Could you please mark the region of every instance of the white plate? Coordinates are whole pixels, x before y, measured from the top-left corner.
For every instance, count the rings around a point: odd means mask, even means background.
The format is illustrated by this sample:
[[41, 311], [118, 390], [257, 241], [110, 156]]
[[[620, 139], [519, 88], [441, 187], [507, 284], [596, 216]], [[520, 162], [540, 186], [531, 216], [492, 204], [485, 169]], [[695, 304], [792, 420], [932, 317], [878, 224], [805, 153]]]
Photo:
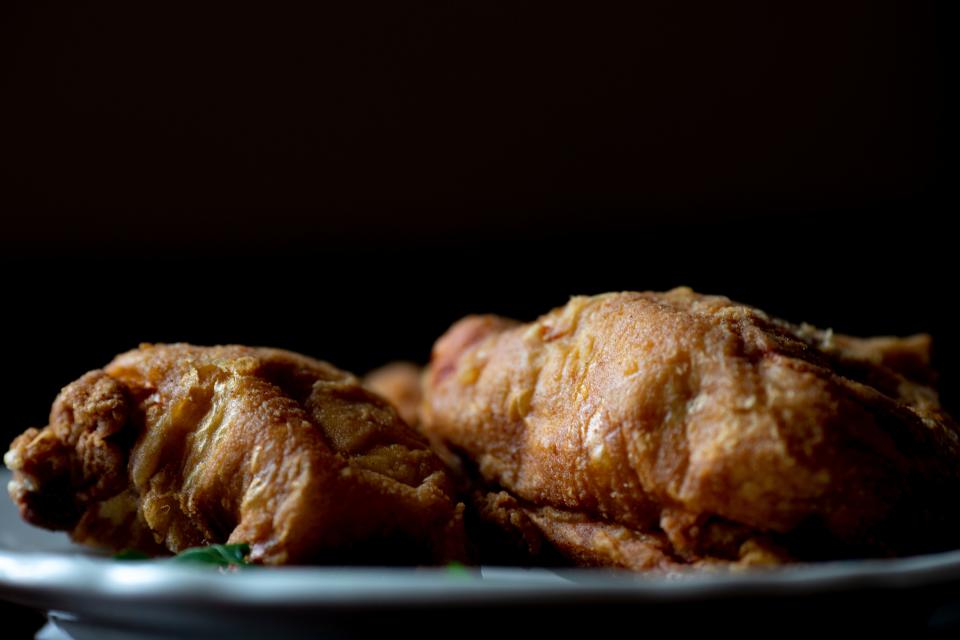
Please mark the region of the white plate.
[[[960, 551], [905, 559], [828, 563], [754, 572], [649, 576], [610, 571], [485, 568], [467, 573], [445, 569], [253, 568], [232, 572], [154, 562], [118, 562], [71, 543], [66, 535], [32, 528], [21, 521], [11, 501], [0, 495], [0, 598], [54, 612], [51, 619], [75, 638], [198, 637], [229, 634], [233, 637], [315, 637], [319, 631], [337, 637], [378, 634], [416, 627], [418, 636], [449, 636], [453, 624], [457, 635], [489, 636], [509, 623], [509, 629], [535, 628], [543, 634], [625, 621], [648, 628], [654, 623], [696, 627], [705, 621], [697, 616], [713, 616], [711, 624], [726, 615], [732, 625], [806, 611], [819, 615], [838, 608], [852, 618], [866, 616], [887, 626], [902, 622], [952, 627], [960, 618], [954, 591], [960, 583]], [[10, 473], [0, 469], [0, 487], [5, 487]], [[789, 626], [805, 625], [810, 619], [796, 619]], [[898, 611], [885, 610], [888, 600]]]

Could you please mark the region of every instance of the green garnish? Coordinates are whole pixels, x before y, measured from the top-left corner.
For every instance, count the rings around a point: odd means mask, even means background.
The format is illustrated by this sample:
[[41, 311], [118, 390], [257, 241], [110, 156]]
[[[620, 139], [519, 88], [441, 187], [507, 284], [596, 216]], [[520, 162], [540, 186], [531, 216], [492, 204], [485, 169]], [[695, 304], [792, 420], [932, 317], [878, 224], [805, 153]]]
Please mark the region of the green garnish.
[[466, 566], [461, 563], [456, 561], [452, 561], [445, 566], [448, 574], [458, 577], [472, 577], [472, 573]]
[[[193, 564], [203, 564], [228, 567], [235, 566], [245, 566], [249, 564], [246, 559], [250, 552], [250, 548], [247, 543], [223, 545], [217, 544], [202, 547], [198, 547], [186, 549], [175, 556], [164, 560], [172, 563]], [[150, 556], [135, 550], [126, 550], [112, 556], [117, 560], [148, 560]]]
[[222, 565], [247, 565], [246, 557], [250, 552], [249, 544], [241, 543], [242, 544], [222, 545], [216, 544], [203, 547], [190, 548], [183, 551], [172, 558], [172, 562], [193, 564], [191, 563]]

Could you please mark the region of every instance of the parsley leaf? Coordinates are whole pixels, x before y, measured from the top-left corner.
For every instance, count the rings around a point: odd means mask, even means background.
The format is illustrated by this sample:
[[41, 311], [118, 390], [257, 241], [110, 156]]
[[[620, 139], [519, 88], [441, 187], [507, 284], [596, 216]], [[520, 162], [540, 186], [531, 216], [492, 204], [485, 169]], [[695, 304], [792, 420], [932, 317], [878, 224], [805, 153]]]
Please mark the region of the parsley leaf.
[[[203, 564], [219, 566], [245, 566], [249, 564], [246, 559], [250, 552], [249, 544], [241, 543], [226, 545], [215, 544], [204, 547], [197, 547], [186, 549], [175, 556], [162, 560], [179, 564]], [[117, 560], [148, 560], [150, 556], [135, 550], [125, 550], [112, 557]]]

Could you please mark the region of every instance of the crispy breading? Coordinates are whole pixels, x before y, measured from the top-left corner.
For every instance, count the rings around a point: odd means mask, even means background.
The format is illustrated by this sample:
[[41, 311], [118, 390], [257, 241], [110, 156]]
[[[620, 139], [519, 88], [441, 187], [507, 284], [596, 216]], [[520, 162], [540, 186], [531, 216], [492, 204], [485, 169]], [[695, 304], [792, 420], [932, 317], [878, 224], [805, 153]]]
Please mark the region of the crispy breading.
[[117, 357], [104, 370], [92, 371], [64, 389], [55, 402], [47, 428], [29, 430], [16, 439], [4, 460], [15, 473], [10, 492], [25, 519], [41, 526], [68, 530], [80, 542], [176, 552], [190, 546], [228, 542], [250, 543], [252, 561], [270, 564], [303, 563], [427, 563], [463, 559], [462, 506], [455, 501], [444, 465], [386, 401], [362, 387], [356, 378], [325, 363], [286, 351], [238, 346], [206, 347], [179, 345], [146, 345]]
[[779, 321], [754, 308], [682, 288], [665, 293], [617, 293], [576, 298], [532, 323], [523, 325], [492, 316], [471, 316], [457, 323], [436, 343], [427, 377], [421, 430], [459, 455], [492, 495], [505, 491], [551, 545], [576, 564], [643, 568], [716, 563], [773, 563], [796, 560], [905, 554], [959, 546], [960, 518], [950, 505], [960, 486], [960, 448], [957, 425], [942, 411], [930, 382], [929, 337], [859, 339]]

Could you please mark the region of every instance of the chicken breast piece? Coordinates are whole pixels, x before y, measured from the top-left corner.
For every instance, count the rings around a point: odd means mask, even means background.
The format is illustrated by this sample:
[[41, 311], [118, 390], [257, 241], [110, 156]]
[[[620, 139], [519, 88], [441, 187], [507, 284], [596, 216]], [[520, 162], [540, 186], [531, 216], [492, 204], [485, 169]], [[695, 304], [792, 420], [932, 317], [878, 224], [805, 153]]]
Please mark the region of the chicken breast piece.
[[54, 403], [48, 427], [28, 430], [14, 441], [4, 460], [15, 473], [9, 492], [26, 520], [43, 527], [68, 530], [80, 542], [155, 552], [223, 542], [251, 544], [251, 560], [267, 564], [308, 563], [349, 563], [382, 564], [443, 562], [463, 558], [462, 506], [455, 501], [444, 465], [386, 401], [363, 388], [356, 378], [323, 362], [281, 350], [237, 346], [205, 347], [178, 345], [146, 345], [119, 356], [104, 369], [92, 371], [65, 388]]
[[681, 288], [665, 293], [618, 293], [578, 298], [527, 325], [491, 316], [472, 316], [458, 322], [436, 343], [427, 377], [421, 430], [458, 455], [484, 489], [474, 501], [487, 520], [516, 535], [521, 547], [534, 551], [546, 545], [576, 564], [644, 569], [711, 564], [756, 564], [803, 560], [908, 554], [960, 546], [960, 519], [951, 504], [960, 486], [960, 439], [957, 426], [942, 410], [930, 385], [929, 337], [858, 339], [785, 323], [751, 307]]

